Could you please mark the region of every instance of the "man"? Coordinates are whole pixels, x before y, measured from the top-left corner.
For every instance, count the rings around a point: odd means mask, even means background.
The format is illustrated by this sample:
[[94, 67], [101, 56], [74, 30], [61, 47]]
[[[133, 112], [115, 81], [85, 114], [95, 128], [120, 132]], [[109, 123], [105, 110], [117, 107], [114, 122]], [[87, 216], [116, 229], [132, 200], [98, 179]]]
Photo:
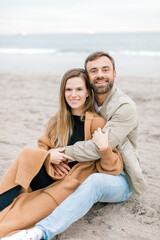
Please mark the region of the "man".
[[[24, 230], [19, 233], [4, 239], [28, 239], [32, 240], [39, 239], [51, 239], [56, 235], [64, 231], [69, 226], [87, 213], [94, 203], [99, 202], [109, 202], [115, 203], [124, 201], [129, 198], [132, 192], [136, 196], [140, 195], [145, 190], [147, 186], [142, 174], [139, 161], [136, 150], [137, 132], [137, 126], [138, 126], [136, 105], [131, 99], [118, 89], [115, 87], [114, 82], [116, 77], [115, 64], [113, 58], [108, 53], [102, 52], [95, 52], [88, 56], [85, 62], [85, 68], [88, 74], [91, 86], [94, 92], [95, 106], [96, 110], [104, 117], [107, 122], [103, 130], [104, 133], [108, 127], [110, 128], [109, 141], [112, 148], [117, 147], [120, 152], [124, 162], [124, 172], [117, 176], [99, 173], [92, 174], [82, 183], [78, 189], [65, 200], [46, 218], [36, 224], [36, 227], [28, 231]], [[93, 140], [78, 142], [72, 146], [67, 146], [65, 149], [65, 153], [71, 156], [76, 160], [80, 162], [87, 161], [92, 161], [100, 158], [96, 147]], [[64, 163], [58, 166], [55, 166], [55, 170], [60, 174], [67, 171], [68, 168]]]

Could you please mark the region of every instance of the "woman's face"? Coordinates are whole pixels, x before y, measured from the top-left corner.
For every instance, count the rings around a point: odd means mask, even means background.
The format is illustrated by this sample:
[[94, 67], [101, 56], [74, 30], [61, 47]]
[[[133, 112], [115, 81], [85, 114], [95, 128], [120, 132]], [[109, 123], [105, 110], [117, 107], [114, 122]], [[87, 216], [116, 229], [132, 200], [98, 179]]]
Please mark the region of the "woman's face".
[[86, 87], [85, 82], [82, 77], [72, 77], [74, 78], [69, 78], [66, 83], [65, 90], [65, 97], [66, 101], [71, 108], [71, 111], [73, 115], [77, 115], [79, 116], [83, 113], [84, 105], [85, 102], [87, 97], [89, 96], [88, 91]]

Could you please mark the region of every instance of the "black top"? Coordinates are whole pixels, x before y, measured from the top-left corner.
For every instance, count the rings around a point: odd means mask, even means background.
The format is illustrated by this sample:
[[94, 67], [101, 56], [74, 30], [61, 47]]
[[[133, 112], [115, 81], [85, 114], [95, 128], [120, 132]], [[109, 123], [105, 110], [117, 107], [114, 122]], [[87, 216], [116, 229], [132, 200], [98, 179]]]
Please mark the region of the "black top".
[[[84, 136], [84, 121], [81, 121], [81, 117], [80, 116], [72, 115], [73, 119], [73, 131], [72, 135], [69, 140], [67, 145], [70, 146], [68, 145], [72, 145], [78, 141], [84, 141], [85, 137]], [[77, 162], [77, 161], [75, 162], [70, 162], [69, 165], [70, 168], [74, 166]]]
[[73, 119], [73, 131], [72, 135], [69, 140], [67, 146], [72, 145], [78, 141], [84, 141], [84, 121], [81, 121], [81, 117], [80, 116], [72, 115]]

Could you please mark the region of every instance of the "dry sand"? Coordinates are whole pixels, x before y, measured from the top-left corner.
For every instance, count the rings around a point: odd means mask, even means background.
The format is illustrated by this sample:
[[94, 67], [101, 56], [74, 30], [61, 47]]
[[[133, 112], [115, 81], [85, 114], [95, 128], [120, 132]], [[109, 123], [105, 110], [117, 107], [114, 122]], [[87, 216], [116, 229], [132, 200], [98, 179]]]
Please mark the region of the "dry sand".
[[[148, 181], [149, 187], [140, 199], [136, 200], [133, 196], [124, 203], [116, 204], [97, 204], [88, 214], [78, 221], [70, 226], [66, 231], [59, 236], [59, 239], [64, 240], [72, 239], [79, 240], [83, 239], [90, 240], [98, 240], [102, 239], [111, 240], [159, 240], [160, 238], [160, 146], [160, 78], [152, 78], [122, 77], [117, 80], [117, 85], [137, 103], [139, 115], [139, 132], [138, 147], [141, 158], [141, 163], [145, 177]], [[1, 72], [0, 75], [0, 163], [0, 179], [6, 170], [22, 149], [27, 146], [36, 146], [37, 138], [42, 134], [46, 121], [58, 110], [58, 97], [60, 77], [53, 74], [45, 74], [6, 72]]]

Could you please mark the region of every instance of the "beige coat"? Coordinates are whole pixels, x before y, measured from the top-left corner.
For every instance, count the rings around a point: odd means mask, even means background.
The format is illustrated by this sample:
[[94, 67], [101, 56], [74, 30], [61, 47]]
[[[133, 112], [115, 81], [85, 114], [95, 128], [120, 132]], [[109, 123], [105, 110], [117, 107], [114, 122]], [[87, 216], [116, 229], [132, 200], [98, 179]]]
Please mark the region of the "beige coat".
[[[77, 189], [78, 186], [91, 174], [97, 172], [101, 172], [116, 175], [120, 174], [123, 168], [123, 161], [117, 149], [112, 150], [109, 145], [105, 150], [99, 152], [101, 158], [100, 160], [82, 163], [78, 163], [70, 170], [69, 174], [64, 177], [60, 177], [55, 174], [50, 161], [50, 154], [48, 150], [54, 147], [49, 139], [48, 140], [47, 127], [44, 134], [39, 140], [39, 149], [29, 147], [24, 149], [10, 167], [3, 178], [0, 187], [0, 194], [18, 185], [22, 185], [22, 193], [6, 208], [0, 212], [0, 237], [7, 236], [22, 229], [32, 227], [39, 221], [46, 217], [66, 198]], [[47, 171], [50, 176], [57, 181], [45, 188], [35, 191], [31, 191], [30, 187], [30, 183], [39, 171], [44, 162]], [[91, 138], [93, 132], [99, 127], [102, 127], [106, 124], [103, 118], [92, 113], [86, 113], [85, 124], [85, 141]]]

